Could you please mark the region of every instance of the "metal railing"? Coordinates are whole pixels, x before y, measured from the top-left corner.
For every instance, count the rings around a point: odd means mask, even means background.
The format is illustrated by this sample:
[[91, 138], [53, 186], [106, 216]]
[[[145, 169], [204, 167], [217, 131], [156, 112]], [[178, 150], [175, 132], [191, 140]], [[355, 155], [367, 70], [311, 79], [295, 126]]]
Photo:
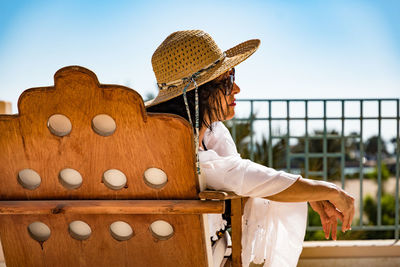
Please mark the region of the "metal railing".
[[[351, 226], [353, 230], [379, 231], [384, 230], [394, 230], [394, 239], [399, 240], [399, 150], [400, 146], [399, 135], [399, 99], [238, 99], [238, 107], [249, 104], [247, 111], [248, 116], [238, 115], [232, 121], [231, 129], [233, 138], [236, 142], [236, 129], [239, 123], [249, 123], [250, 131], [248, 146], [249, 158], [255, 160], [255, 121], [265, 121], [268, 129], [265, 134], [267, 143], [267, 165], [274, 168], [274, 160], [273, 143], [277, 140], [283, 140], [286, 162], [285, 171], [292, 172], [291, 164], [294, 159], [302, 159], [304, 163], [301, 169], [303, 176], [328, 180], [328, 160], [334, 158], [340, 160], [340, 180], [343, 189], [346, 183], [345, 167], [346, 163], [346, 140], [355, 138], [359, 140], [357, 151], [359, 155], [358, 171], [360, 183], [359, 194], [359, 224]], [[393, 225], [382, 225], [382, 158], [383, 154], [382, 133], [382, 121], [393, 120], [396, 128], [392, 134], [396, 138], [393, 143], [395, 158], [395, 216]], [[377, 137], [376, 165], [377, 183], [378, 190], [376, 198], [377, 202], [377, 225], [364, 225], [363, 220], [364, 209], [363, 202], [363, 183], [365, 171], [365, 155], [364, 138], [366, 130]], [[290, 125], [295, 121], [304, 122], [304, 133], [300, 135], [291, 134]], [[302, 103], [304, 107], [304, 116], [292, 116], [291, 103]], [[275, 133], [272, 125], [274, 121], [286, 121], [286, 134]], [[292, 152], [293, 147], [290, 143], [290, 139], [296, 139], [304, 143], [304, 153]], [[328, 132], [327, 122], [331, 120], [339, 121], [342, 129], [333, 134]], [[309, 116], [311, 103], [322, 103], [322, 109], [319, 116]], [[351, 121], [359, 125], [359, 132], [347, 134], [345, 130], [346, 121]], [[322, 120], [323, 124], [319, 132], [312, 134], [309, 125], [312, 120]], [[350, 107], [359, 106], [359, 116], [346, 116], [345, 105], [350, 103]], [[273, 116], [273, 105], [276, 101], [286, 106], [284, 110], [280, 109], [281, 113], [286, 113], [286, 115]], [[327, 105], [332, 102], [338, 104], [339, 115], [330, 116], [327, 111]], [[335, 140], [340, 142], [340, 151], [334, 152], [328, 151], [328, 140]], [[310, 170], [310, 159], [322, 159], [322, 170]], [[369, 116], [365, 115], [366, 111], [365, 105], [372, 103], [377, 104], [376, 115]], [[310, 151], [310, 143], [318, 140], [322, 141], [322, 151]], [[365, 128], [365, 121], [377, 121], [377, 129]], [[390, 114], [382, 114], [382, 107], [390, 104], [394, 107]], [[323, 227], [307, 226], [308, 231], [321, 230]], [[255, 112], [255, 106], [260, 104], [264, 105], [263, 110]]]

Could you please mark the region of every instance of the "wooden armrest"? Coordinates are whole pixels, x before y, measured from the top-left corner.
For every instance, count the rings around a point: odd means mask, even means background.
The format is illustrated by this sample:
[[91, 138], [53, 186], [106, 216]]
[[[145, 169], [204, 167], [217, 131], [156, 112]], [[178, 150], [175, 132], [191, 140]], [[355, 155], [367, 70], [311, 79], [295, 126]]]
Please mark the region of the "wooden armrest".
[[202, 199], [208, 199], [221, 200], [236, 199], [241, 198], [243, 197], [239, 196], [232, 192], [218, 191], [210, 190], [206, 190], [199, 193], [199, 198]]
[[193, 214], [216, 213], [224, 213], [225, 207], [225, 203], [221, 201], [182, 200], [42, 200], [38, 201], [0, 201], [0, 215], [7, 214], [61, 214], [59, 213], [70, 214]]

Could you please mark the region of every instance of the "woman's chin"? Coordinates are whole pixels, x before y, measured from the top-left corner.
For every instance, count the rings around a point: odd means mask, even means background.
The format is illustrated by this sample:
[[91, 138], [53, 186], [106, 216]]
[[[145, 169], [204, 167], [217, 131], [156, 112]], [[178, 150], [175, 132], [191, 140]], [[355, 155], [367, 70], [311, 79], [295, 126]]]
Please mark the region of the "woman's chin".
[[234, 118], [235, 112], [233, 111], [234, 112], [230, 112], [228, 116], [226, 116], [225, 120], [230, 120]]

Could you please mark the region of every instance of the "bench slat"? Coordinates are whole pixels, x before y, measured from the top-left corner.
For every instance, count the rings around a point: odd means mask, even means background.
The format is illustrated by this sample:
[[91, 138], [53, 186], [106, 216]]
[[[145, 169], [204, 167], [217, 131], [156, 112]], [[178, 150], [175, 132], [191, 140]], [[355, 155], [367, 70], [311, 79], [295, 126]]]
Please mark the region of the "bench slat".
[[180, 200], [56, 200], [47, 200], [43, 201], [0, 201], [0, 215], [9, 214], [57, 214], [61, 213], [66, 214], [68, 213], [73, 214], [192, 214], [215, 213], [224, 213], [225, 205], [223, 201]]

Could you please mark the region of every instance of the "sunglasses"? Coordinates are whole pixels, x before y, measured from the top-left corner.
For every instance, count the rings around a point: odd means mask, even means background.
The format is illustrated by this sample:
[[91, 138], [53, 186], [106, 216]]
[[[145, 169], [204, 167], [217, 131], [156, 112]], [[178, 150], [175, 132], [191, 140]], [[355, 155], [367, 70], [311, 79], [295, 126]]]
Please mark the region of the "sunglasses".
[[233, 90], [235, 79], [235, 70], [233, 67], [228, 73], [228, 77], [225, 78], [223, 83], [223, 87], [225, 95], [227, 96], [231, 95]]

